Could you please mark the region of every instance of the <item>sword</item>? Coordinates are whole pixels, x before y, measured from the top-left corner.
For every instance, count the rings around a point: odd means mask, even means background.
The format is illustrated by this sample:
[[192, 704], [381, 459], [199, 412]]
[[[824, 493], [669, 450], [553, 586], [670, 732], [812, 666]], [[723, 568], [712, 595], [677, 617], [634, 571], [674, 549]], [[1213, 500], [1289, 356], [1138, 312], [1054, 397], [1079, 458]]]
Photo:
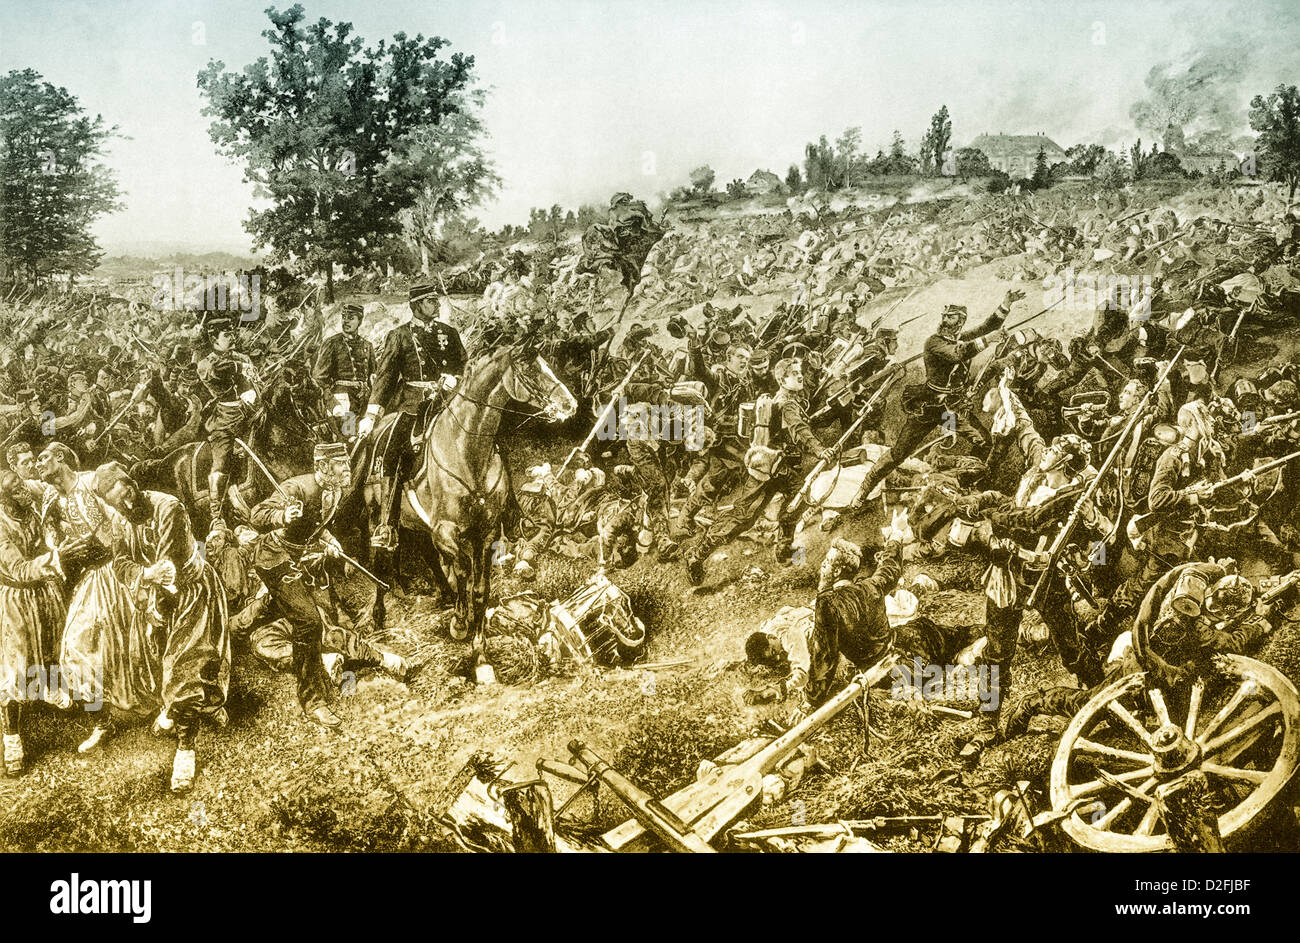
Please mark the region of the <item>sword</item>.
[[[263, 473], [273, 486], [282, 499], [291, 504], [300, 502], [294, 500], [285, 492], [273, 474], [246, 442], [236, 436], [235, 441]], [[369, 579], [379, 586], [386, 590], [390, 589], [390, 585], [380, 579], [359, 562], [344, 552], [335, 540], [332, 549], [335, 555], [346, 562], [350, 563]], [[308, 542], [315, 540], [324, 529], [323, 525], [312, 537]]]

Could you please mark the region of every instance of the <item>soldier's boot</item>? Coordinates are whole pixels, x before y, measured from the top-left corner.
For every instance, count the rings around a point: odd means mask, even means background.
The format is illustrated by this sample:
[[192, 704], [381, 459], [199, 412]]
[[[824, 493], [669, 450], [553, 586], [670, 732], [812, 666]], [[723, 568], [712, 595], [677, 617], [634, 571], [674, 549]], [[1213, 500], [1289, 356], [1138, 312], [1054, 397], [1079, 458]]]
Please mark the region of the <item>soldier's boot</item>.
[[685, 504], [678, 522], [676, 536], [680, 539], [688, 538], [695, 534], [698, 525], [695, 519], [696, 515], [703, 507], [705, 501], [701, 485], [697, 484], [695, 489]]
[[223, 509], [225, 500], [228, 477], [225, 473], [215, 472], [208, 475], [209, 502], [212, 526], [224, 521]]
[[872, 493], [879, 484], [885, 480], [893, 469], [895, 464], [892, 460], [892, 451], [887, 449], [873, 466], [866, 477], [858, 493], [853, 500], [850, 507], [851, 512], [861, 512], [867, 509], [870, 503]]
[[707, 535], [703, 535], [695, 543], [687, 553], [686, 561], [688, 578], [693, 586], [698, 586], [703, 582], [705, 574], [704, 570], [705, 562], [721, 543], [709, 539]]
[[651, 531], [654, 536], [657, 556], [659, 560], [666, 562], [673, 560], [678, 554], [680, 549], [679, 544], [672, 537], [670, 524], [666, 514], [661, 510], [650, 515], [650, 523]]
[[1007, 712], [1003, 733], [1005, 740], [1026, 734], [1033, 718], [1040, 715], [1051, 716], [1060, 716], [1068, 719], [1074, 717], [1088, 700], [1091, 693], [1090, 689], [1081, 689], [1062, 687], [1058, 687], [1039, 691], [1023, 699]]
[[775, 561], [782, 566], [790, 566], [799, 565], [802, 561], [801, 548], [796, 548], [793, 543], [794, 533], [793, 522], [789, 525], [781, 524], [773, 541]]

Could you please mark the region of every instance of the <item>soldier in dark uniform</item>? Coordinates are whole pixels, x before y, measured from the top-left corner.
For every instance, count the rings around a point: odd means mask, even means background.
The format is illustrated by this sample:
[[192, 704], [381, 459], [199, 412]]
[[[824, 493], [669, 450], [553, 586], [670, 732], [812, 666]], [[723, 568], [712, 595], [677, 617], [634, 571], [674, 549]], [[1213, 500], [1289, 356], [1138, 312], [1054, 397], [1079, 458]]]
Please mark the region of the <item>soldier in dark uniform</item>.
[[276, 493], [259, 504], [251, 511], [251, 524], [262, 533], [254, 544], [253, 565], [275, 604], [292, 629], [293, 671], [297, 678], [299, 703], [311, 718], [326, 728], [337, 728], [341, 721], [331, 708], [331, 685], [320, 654], [325, 627], [307, 581], [313, 578], [311, 557], [318, 559], [333, 555], [339, 546], [328, 530], [345, 491], [351, 484], [350, 459], [343, 443], [325, 443], [314, 447], [315, 471], [286, 480]]
[[[824, 446], [811, 429], [807, 416], [802, 367], [799, 360], [781, 360], [773, 371], [781, 388], [775, 399], [776, 414], [780, 419], [771, 430], [770, 448], [780, 453], [779, 459], [769, 468], [762, 468], [754, 463], [731, 498], [730, 506], [722, 510], [715, 521], [700, 537], [687, 556], [688, 577], [697, 586], [704, 577], [704, 563], [717, 548], [753, 525], [773, 496], [779, 493], [791, 498], [800, 485], [802, 460], [806, 456], [816, 460], [832, 458], [833, 449]], [[783, 504], [778, 523], [778, 544], [776, 554], [779, 561], [788, 564], [792, 550], [791, 543], [799, 514], [789, 512], [789, 501]], [[747, 454], [746, 465], [752, 464]]]
[[[429, 392], [445, 381], [453, 387], [466, 365], [466, 352], [458, 332], [451, 325], [437, 320], [439, 309], [437, 290], [432, 283], [422, 283], [410, 288], [409, 299], [413, 320], [391, 330], [386, 337], [377, 363], [375, 379], [365, 414], [358, 428], [359, 437], [368, 437], [381, 413], [399, 412], [381, 456], [381, 484], [380, 507], [385, 509], [385, 518], [372, 534], [372, 546], [393, 551], [397, 544], [397, 527], [400, 510], [400, 484], [411, 459], [411, 435], [416, 426], [417, 415]], [[440, 380], [445, 375], [455, 378], [449, 381]]]
[[67, 412], [51, 420], [54, 433], [74, 443], [80, 454], [88, 454], [87, 442], [94, 439], [103, 429], [110, 417], [110, 403], [107, 391], [88, 381], [89, 372], [85, 370], [76, 370], [68, 375]]
[[962, 412], [961, 400], [969, 373], [969, 364], [976, 354], [1001, 340], [1001, 327], [1010, 311], [1010, 306], [1024, 297], [1024, 293], [1014, 289], [1008, 292], [999, 308], [977, 328], [961, 332], [968, 314], [963, 306], [949, 305], [942, 312], [940, 329], [928, 338], [924, 346], [923, 359], [926, 372], [926, 384], [907, 409], [909, 415], [894, 444], [869, 473], [855, 502], [856, 507], [863, 508], [876, 486], [909, 457], [948, 416], [954, 417], [956, 432], [969, 434], [979, 444], [988, 445], [987, 434], [972, 425]]
[[359, 331], [365, 311], [360, 304], [349, 303], [343, 306], [341, 317], [341, 332], [328, 337], [322, 346], [313, 370], [313, 378], [320, 388], [333, 402], [331, 413], [341, 431], [342, 419], [349, 414], [360, 415], [369, 400], [371, 376], [375, 373], [376, 361], [373, 345], [359, 335]]
[[206, 424], [211, 455], [211, 468], [208, 480], [211, 515], [214, 523], [223, 519], [222, 513], [236, 437], [247, 440], [252, 410], [257, 401], [257, 394], [246, 373], [247, 358], [235, 351], [234, 321], [227, 318], [212, 318], [205, 321], [203, 331], [208, 350], [197, 366], [198, 376], [206, 389], [209, 402], [209, 415]]
[[695, 530], [695, 515], [710, 501], [734, 488], [743, 472], [744, 455], [749, 443], [738, 433], [738, 419], [742, 404], [755, 401], [756, 397], [749, 370], [752, 351], [746, 344], [733, 344], [726, 361], [702, 375], [709, 397], [710, 424], [717, 437], [707, 454], [707, 468], [684, 508], [681, 522], [685, 533], [690, 534]]

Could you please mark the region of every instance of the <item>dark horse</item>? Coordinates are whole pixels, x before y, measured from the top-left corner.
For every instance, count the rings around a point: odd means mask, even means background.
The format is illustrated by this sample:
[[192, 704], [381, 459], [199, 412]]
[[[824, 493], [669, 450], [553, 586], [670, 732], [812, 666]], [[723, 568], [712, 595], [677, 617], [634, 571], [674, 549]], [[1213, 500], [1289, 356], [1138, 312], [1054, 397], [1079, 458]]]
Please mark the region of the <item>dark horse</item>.
[[[496, 444], [497, 431], [512, 402], [526, 404], [538, 412], [526, 413], [555, 423], [575, 415], [577, 401], [540, 355], [532, 337], [479, 354], [469, 363], [463, 379], [424, 430], [420, 464], [404, 483], [401, 501], [401, 529], [428, 533], [437, 558], [430, 561], [435, 581], [449, 590], [455, 604], [450, 634], [458, 640], [473, 638], [473, 649], [482, 665], [482, 632], [490, 586], [491, 546], [511, 494], [509, 473]], [[381, 421], [371, 442], [376, 443], [389, 433], [394, 416]], [[377, 496], [372, 490], [368, 497], [373, 513], [377, 512]], [[368, 459], [359, 463], [358, 474], [365, 475], [370, 465]]]
[[[323, 439], [319, 433], [325, 418], [319, 395], [306, 372], [296, 364], [291, 363], [266, 386], [249, 432], [249, 444], [280, 481], [310, 471], [313, 466], [313, 446]], [[207, 484], [211, 461], [210, 449], [206, 441], [196, 441], [175, 449], [162, 458], [140, 462], [132, 468], [132, 473], [142, 488], [162, 491], [178, 496], [194, 516], [196, 532], [205, 533], [210, 521]], [[246, 517], [246, 511], [271, 494], [275, 486], [243, 454], [236, 454], [236, 461], [245, 468], [245, 476], [229, 491], [237, 520]]]

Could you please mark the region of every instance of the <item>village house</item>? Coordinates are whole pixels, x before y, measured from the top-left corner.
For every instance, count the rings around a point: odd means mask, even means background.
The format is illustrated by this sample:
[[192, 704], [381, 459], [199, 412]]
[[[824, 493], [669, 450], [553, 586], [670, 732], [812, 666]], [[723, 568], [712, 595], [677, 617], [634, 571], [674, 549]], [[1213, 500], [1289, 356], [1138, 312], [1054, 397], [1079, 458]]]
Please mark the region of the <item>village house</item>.
[[1054, 164], [1069, 160], [1063, 149], [1042, 132], [1033, 135], [981, 134], [967, 146], [981, 150], [988, 158], [991, 166], [1006, 173], [1013, 178], [1030, 176], [1034, 173], [1036, 159], [1040, 148], [1044, 150], [1049, 168]]
[[746, 191], [751, 195], [763, 195], [779, 191], [781, 184], [781, 179], [775, 174], [767, 170], [756, 170], [745, 182]]

